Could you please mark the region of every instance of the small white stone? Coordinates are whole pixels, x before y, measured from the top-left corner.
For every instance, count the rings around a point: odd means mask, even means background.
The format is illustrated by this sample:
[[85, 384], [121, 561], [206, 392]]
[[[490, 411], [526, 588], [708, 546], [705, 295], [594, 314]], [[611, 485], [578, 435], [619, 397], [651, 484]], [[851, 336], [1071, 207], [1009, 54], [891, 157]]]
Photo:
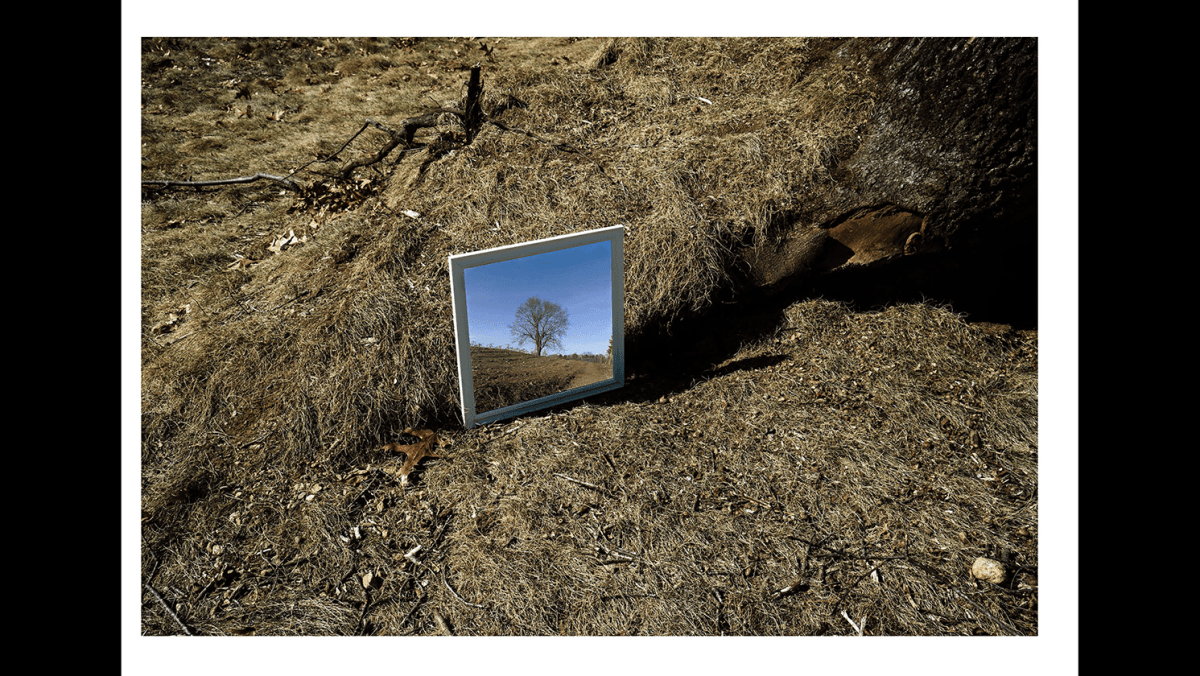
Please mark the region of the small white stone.
[[970, 571], [974, 577], [996, 584], [1002, 583], [1006, 577], [1006, 571], [1003, 565], [997, 561], [979, 556], [974, 562]]

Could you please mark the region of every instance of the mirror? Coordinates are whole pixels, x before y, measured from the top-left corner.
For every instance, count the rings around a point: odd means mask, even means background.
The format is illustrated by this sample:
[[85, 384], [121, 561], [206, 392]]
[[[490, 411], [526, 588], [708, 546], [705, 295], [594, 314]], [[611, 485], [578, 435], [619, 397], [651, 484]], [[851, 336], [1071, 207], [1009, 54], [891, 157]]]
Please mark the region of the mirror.
[[511, 417], [615, 389], [624, 385], [623, 297], [623, 229], [621, 225], [449, 257], [462, 410], [465, 428]]

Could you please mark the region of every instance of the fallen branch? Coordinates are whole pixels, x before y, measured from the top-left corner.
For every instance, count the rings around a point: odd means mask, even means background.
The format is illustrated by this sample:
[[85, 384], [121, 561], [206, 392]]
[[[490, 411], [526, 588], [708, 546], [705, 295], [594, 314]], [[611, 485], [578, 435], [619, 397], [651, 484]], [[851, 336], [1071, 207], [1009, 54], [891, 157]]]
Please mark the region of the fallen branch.
[[250, 176], [228, 179], [205, 181], [180, 181], [158, 180], [142, 180], [143, 185], [179, 186], [190, 187], [201, 187], [248, 183], [263, 179], [271, 180], [279, 183], [289, 189], [299, 192], [303, 192], [303, 187], [286, 177], [272, 175], [260, 172]]
[[415, 133], [418, 129], [438, 126], [441, 115], [447, 113], [463, 118], [463, 111], [439, 108], [427, 111], [417, 116], [406, 118], [400, 121], [398, 129], [392, 130], [379, 123], [368, 118], [364, 127], [372, 126], [389, 134], [390, 138], [389, 142], [372, 156], [348, 162], [339, 172], [339, 176], [344, 179], [348, 178], [354, 169], [375, 164], [386, 158], [396, 147], [402, 143], [407, 147], [411, 145]]
[[287, 177], [258, 173], [251, 176], [209, 181], [180, 181], [158, 180], [142, 181], [143, 185], [195, 187], [216, 186], [247, 183], [263, 179], [274, 181], [293, 191], [304, 193], [305, 187], [292, 180], [292, 176], [316, 162], [331, 162], [370, 126], [388, 134], [389, 140], [373, 154], [349, 161], [338, 170], [335, 176], [343, 180], [349, 179], [355, 169], [371, 166], [384, 160], [400, 145], [407, 149], [412, 146], [415, 132], [419, 129], [439, 126], [442, 115], [448, 114], [456, 116], [465, 125], [467, 144], [472, 141], [485, 121], [502, 130], [521, 134], [564, 151], [583, 155], [593, 162], [610, 182], [616, 183], [588, 153], [571, 147], [564, 143], [545, 138], [526, 130], [512, 127], [489, 117], [481, 108], [480, 99], [483, 88], [480, 79], [480, 64], [476, 64], [471, 70], [464, 110], [449, 108], [432, 108], [400, 121], [395, 130], [367, 117], [363, 126], [336, 151], [322, 159], [312, 161], [294, 170]]
[[193, 635], [182, 621], [178, 617], [154, 588], [148, 583], [144, 583], [144, 587], [150, 592], [167, 613], [184, 632], [186, 635], [191, 636]]

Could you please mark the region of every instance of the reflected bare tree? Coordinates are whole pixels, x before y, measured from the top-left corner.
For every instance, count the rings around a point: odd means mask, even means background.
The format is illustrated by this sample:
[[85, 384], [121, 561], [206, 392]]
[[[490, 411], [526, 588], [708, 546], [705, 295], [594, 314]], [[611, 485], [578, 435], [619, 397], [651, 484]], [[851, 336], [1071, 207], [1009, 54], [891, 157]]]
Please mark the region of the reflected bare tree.
[[514, 323], [509, 328], [518, 345], [523, 345], [527, 342], [533, 343], [534, 355], [541, 357], [545, 348], [554, 347], [562, 349], [561, 337], [565, 335], [569, 322], [567, 310], [555, 303], [531, 297], [517, 309]]

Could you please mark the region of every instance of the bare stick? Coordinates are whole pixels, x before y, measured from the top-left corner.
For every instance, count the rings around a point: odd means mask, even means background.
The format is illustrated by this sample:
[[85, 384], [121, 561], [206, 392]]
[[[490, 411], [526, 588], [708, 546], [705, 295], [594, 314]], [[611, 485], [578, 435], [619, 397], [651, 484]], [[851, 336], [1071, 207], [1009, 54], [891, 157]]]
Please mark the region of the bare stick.
[[484, 609], [483, 604], [475, 604], [465, 601], [448, 583], [445, 576], [444, 569], [441, 573], [441, 578], [445, 587], [451, 592], [454, 597], [464, 604], [468, 606], [480, 609]]
[[361, 633], [366, 627], [367, 623], [365, 618], [366, 618], [367, 611], [370, 605], [370, 598], [369, 589], [365, 593], [365, 598], [358, 622], [358, 635], [366, 635]]
[[477, 62], [471, 69], [468, 84], [467, 95], [463, 120], [466, 127], [469, 140], [473, 140], [479, 129], [483, 115], [479, 102], [482, 89], [480, 78], [481, 65]]
[[413, 614], [426, 598], [428, 598], [428, 594], [420, 596], [405, 616], [400, 620], [399, 625], [403, 626]]
[[560, 474], [555, 474], [554, 476], [603, 493], [608, 494], [607, 490], [599, 486]]
[[369, 126], [373, 125], [389, 133], [392, 132], [381, 125], [368, 118], [362, 128], [342, 145], [343, 146], [333, 153], [324, 158], [313, 160], [295, 169], [289, 174], [289, 178], [315, 163], [320, 163], [329, 162], [335, 159], [339, 153], [343, 150]]
[[352, 161], [346, 164], [339, 172], [339, 176], [344, 179], [349, 177], [353, 170], [357, 168], [374, 164], [382, 160], [398, 145], [404, 141], [403, 135], [393, 134], [391, 140], [372, 157], [364, 158]]
[[153, 596], [168, 614], [183, 631], [186, 635], [191, 636], [193, 635], [180, 619], [177, 616], [155, 589], [148, 583], [144, 583], [145, 588], [150, 591]]
[[555, 474], [554, 476], [577, 484], [596, 491], [610, 497], [614, 497], [610, 491], [600, 486], [586, 482], [561, 474]]
[[151, 180], [142, 181], [143, 185], [181, 186], [192, 187], [214, 186], [247, 183], [263, 179], [275, 181], [287, 188], [298, 192], [302, 191], [302, 187], [288, 178], [259, 172], [251, 176], [228, 179], [205, 181], [185, 181]]
[[363, 127], [344, 143], [342, 147], [321, 161], [330, 161], [337, 157], [342, 151], [369, 126], [374, 126], [390, 134], [392, 133], [391, 130], [387, 129], [378, 123], [367, 117], [363, 126]]
[[420, 565], [420, 561], [415, 558], [415, 554], [421, 550], [421, 545], [417, 545], [404, 555], [404, 557], [415, 565]]
[[612, 178], [608, 176], [601, 165], [590, 154], [585, 151], [574, 148], [566, 143], [544, 138], [527, 130], [511, 127], [501, 122], [488, 118], [486, 122], [504, 131], [521, 134], [540, 142], [547, 144], [561, 151], [573, 153], [582, 155], [592, 161], [603, 176], [615, 185], [616, 183]]

